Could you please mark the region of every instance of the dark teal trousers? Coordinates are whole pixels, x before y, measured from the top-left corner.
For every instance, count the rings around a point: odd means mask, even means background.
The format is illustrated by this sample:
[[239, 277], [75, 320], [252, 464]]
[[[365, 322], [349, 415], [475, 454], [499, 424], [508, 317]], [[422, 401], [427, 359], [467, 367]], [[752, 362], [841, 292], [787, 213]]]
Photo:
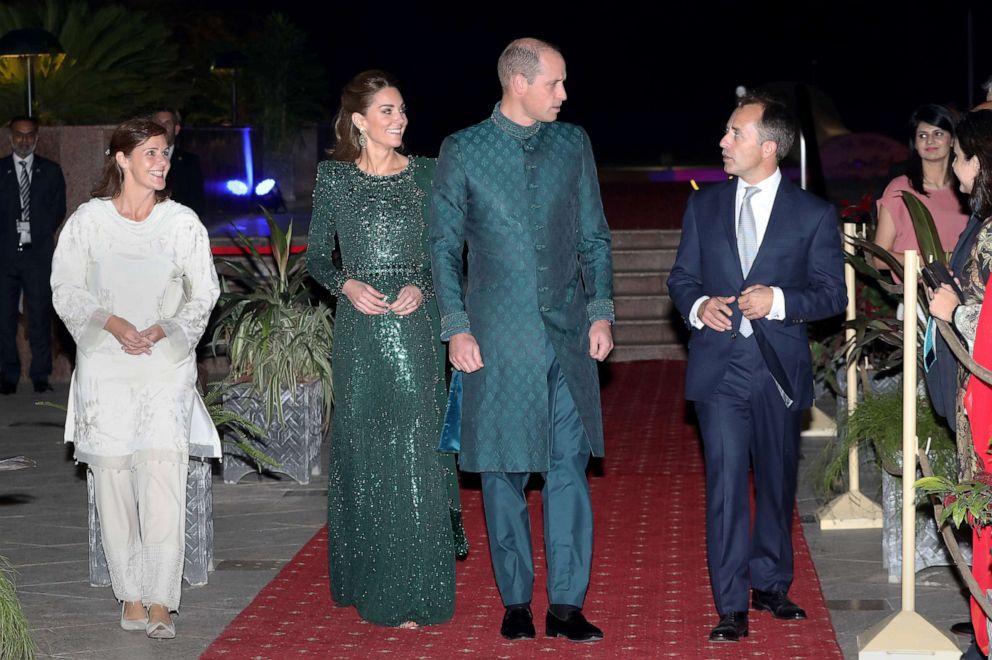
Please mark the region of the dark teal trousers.
[[[546, 339], [546, 352], [548, 387], [550, 470], [542, 475], [546, 483], [542, 491], [545, 544], [548, 567], [547, 587], [549, 603], [582, 607], [588, 585], [591, 566], [593, 523], [590, 496], [585, 472], [590, 454], [590, 447], [574, 402], [566, 384], [550, 341]], [[529, 514], [524, 490], [531, 473], [482, 472], [481, 476], [485, 513], [492, 561], [496, 580], [504, 605], [530, 603], [532, 595], [534, 575]]]

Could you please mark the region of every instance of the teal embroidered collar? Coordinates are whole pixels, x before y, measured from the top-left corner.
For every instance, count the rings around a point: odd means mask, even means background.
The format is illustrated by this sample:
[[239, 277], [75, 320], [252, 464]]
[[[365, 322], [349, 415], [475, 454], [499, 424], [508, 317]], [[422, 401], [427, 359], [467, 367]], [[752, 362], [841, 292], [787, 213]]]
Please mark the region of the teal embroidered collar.
[[491, 118], [494, 123], [498, 128], [516, 139], [523, 140], [529, 139], [538, 133], [543, 125], [539, 120], [529, 126], [523, 126], [516, 123], [506, 117], [500, 110], [500, 103], [496, 102]]

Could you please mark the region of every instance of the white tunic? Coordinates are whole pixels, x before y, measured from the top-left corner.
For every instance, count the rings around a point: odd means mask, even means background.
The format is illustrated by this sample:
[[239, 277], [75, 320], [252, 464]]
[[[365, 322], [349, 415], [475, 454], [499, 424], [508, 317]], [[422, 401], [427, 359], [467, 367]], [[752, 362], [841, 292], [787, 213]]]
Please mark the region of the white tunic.
[[[75, 443], [75, 460], [103, 467], [128, 470], [138, 460], [152, 459], [186, 463], [191, 443], [198, 446], [197, 455], [220, 456], [219, 439], [196, 388], [196, 348], [220, 291], [206, 230], [192, 210], [171, 200], [157, 204], [147, 219], [136, 223], [119, 215], [109, 199], [93, 199], [81, 205], [65, 223], [54, 254], [51, 280], [54, 307], [77, 343], [77, 358], [70, 389], [65, 441]], [[102, 328], [112, 314], [127, 320], [140, 331], [158, 323], [166, 336], [153, 347], [151, 355], [127, 355], [112, 334]]]

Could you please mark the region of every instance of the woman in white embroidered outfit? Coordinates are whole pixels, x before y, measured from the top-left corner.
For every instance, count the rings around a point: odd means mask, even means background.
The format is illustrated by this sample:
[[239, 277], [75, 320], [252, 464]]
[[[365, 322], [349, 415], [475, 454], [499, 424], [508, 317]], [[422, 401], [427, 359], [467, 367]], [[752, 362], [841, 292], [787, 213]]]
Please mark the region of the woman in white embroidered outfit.
[[219, 441], [196, 389], [195, 350], [220, 291], [206, 231], [193, 211], [168, 199], [166, 187], [170, 150], [164, 128], [147, 120], [129, 120], [116, 129], [111, 139], [102, 180], [65, 224], [54, 255], [51, 281], [54, 307], [77, 342], [77, 360], [71, 388], [65, 440], [75, 443], [75, 460], [87, 463], [93, 475], [97, 508], [114, 594], [122, 603], [121, 626], [126, 630], [144, 630], [150, 638], [169, 639], [176, 635], [171, 613], [179, 607], [184, 558], [186, 482], [190, 444], [207, 444], [219, 456]]

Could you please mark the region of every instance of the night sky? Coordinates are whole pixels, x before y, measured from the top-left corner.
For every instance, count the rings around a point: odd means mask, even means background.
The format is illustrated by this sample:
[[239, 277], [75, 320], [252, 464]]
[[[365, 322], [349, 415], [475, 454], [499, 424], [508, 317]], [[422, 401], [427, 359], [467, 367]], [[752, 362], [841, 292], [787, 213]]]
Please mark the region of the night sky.
[[[603, 10], [576, 11], [577, 4], [517, 2], [512, 13], [493, 2], [461, 4], [461, 10], [424, 9], [412, 3], [321, 3], [287, 0], [277, 8], [314, 35], [314, 46], [328, 71], [332, 117], [341, 85], [356, 72], [368, 68], [384, 68], [399, 77], [411, 116], [406, 140], [411, 152], [434, 156], [444, 135], [487, 117], [500, 92], [495, 72], [497, 57], [509, 39], [532, 35], [558, 44], [567, 60], [569, 97], [559, 119], [585, 125], [601, 163], [687, 164], [718, 160], [716, 142], [732, 107], [736, 85], [757, 86], [784, 80], [813, 83], [836, 103], [841, 122], [853, 131], [875, 131], [903, 139], [907, 117], [920, 103], [937, 102], [963, 108], [982, 99], [979, 85], [992, 74], [992, 2], [946, 2], [922, 10], [901, 2], [688, 3], [650, 8], [626, 2], [602, 3]], [[244, 12], [245, 0], [207, 0], [208, 6]], [[968, 15], [970, 9], [974, 36], [972, 77], [969, 82]], [[248, 2], [264, 13], [277, 5]]]

